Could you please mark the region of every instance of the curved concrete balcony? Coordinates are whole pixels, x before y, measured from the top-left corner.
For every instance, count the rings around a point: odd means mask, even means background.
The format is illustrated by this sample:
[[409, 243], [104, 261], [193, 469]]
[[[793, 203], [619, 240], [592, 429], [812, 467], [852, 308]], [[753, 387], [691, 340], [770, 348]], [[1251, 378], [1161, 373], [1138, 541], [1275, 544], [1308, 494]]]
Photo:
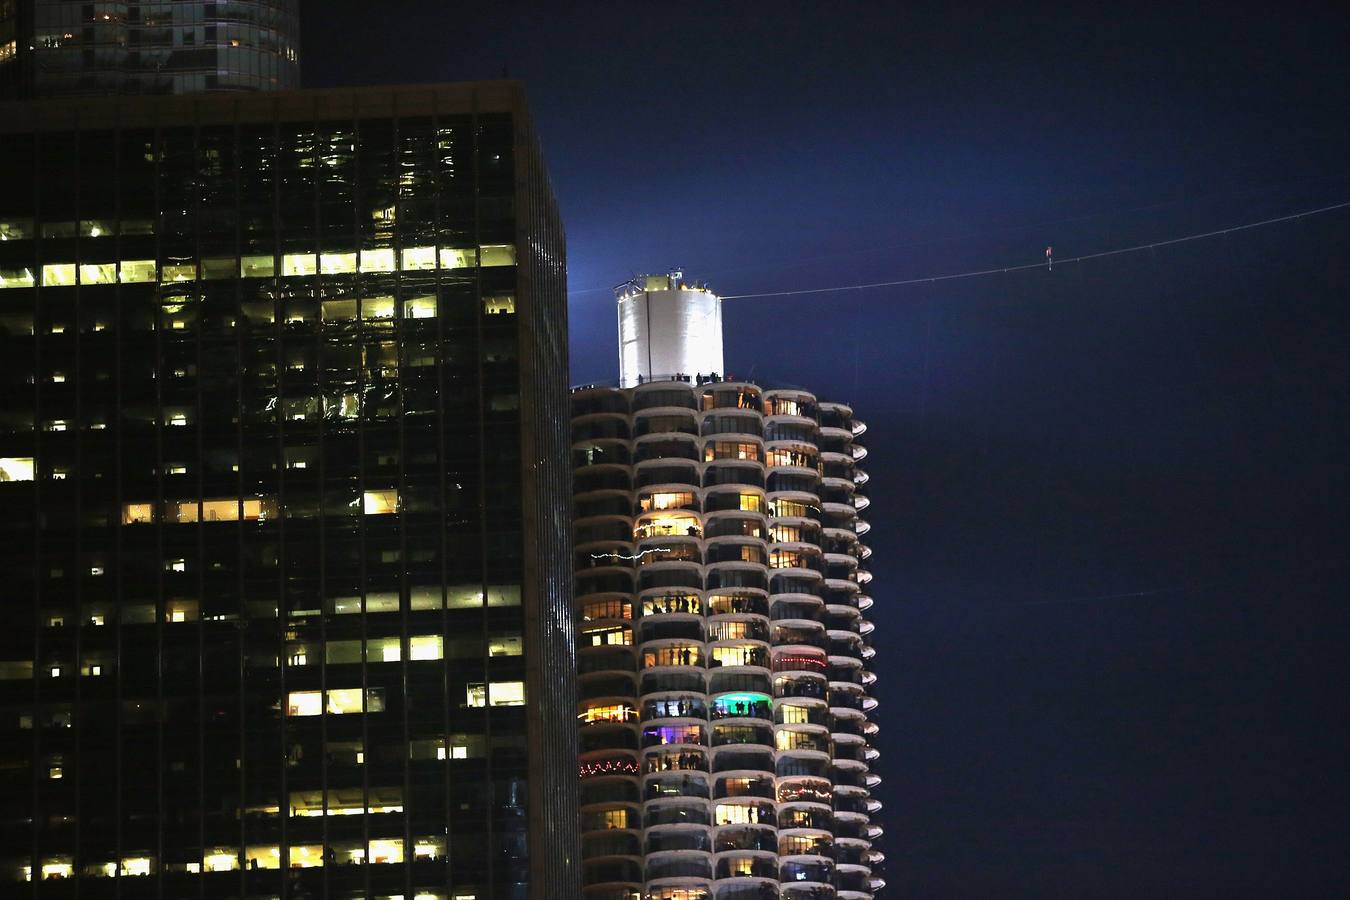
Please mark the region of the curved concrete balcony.
[[828, 805], [832, 804], [835, 788], [828, 777], [811, 775], [798, 775], [794, 776], [779, 776], [775, 791], [776, 800], [781, 804], [796, 803], [814, 803]]
[[576, 519], [574, 523], [575, 534], [574, 545], [578, 548], [588, 544], [601, 543], [633, 543], [633, 517], [617, 513], [600, 513]]
[[823, 556], [823, 562], [831, 574], [827, 577], [831, 580], [850, 580], [846, 575], [858, 571], [859, 560], [851, 554], [827, 552]]
[[774, 800], [748, 796], [726, 797], [713, 802], [714, 822], [718, 827], [748, 825], [777, 826], [777, 806]]
[[710, 827], [712, 823], [709, 801], [699, 798], [675, 796], [646, 801], [642, 806], [642, 827], [648, 831], [659, 826], [671, 826], [676, 825]]
[[637, 461], [631, 467], [633, 491], [698, 489], [701, 485], [702, 464], [700, 460], [695, 457], [663, 457]]
[[701, 389], [691, 386], [685, 381], [678, 381], [655, 376], [646, 382], [631, 389], [631, 408], [635, 411], [666, 403], [675, 404], [678, 408], [697, 410], [700, 406]]
[[644, 749], [640, 758], [643, 775], [668, 772], [710, 772], [710, 767], [708, 748], [701, 746], [681, 745], [673, 746], [662, 745]]
[[745, 510], [725, 510], [704, 514], [704, 536], [710, 541], [715, 538], [728, 537], [752, 537], [766, 542], [769, 534], [768, 517], [762, 513]]
[[[700, 615], [689, 613], [672, 613], [646, 616], [639, 619], [635, 638], [645, 661], [649, 661], [656, 665], [700, 665], [707, 657], [704, 638], [704, 620]], [[684, 653], [674, 654], [663, 652], [667, 643], [676, 648], [692, 647], [695, 651], [689, 656], [690, 662], [684, 663]]]
[[610, 439], [627, 440], [631, 438], [631, 426], [629, 417], [626, 413], [608, 412], [598, 412], [575, 417], [571, 421], [571, 445], [583, 444], [588, 441]]
[[645, 884], [642, 900], [715, 900], [710, 879], [681, 879], [677, 878], [660, 881], [650, 881]]
[[779, 886], [776, 878], [744, 877], [737, 877], [716, 882], [714, 900], [776, 900], [780, 899]]
[[812, 802], [793, 802], [779, 805], [777, 812], [779, 830], [796, 829], [826, 830], [833, 832], [835, 820], [833, 811], [829, 805]]
[[695, 722], [704, 722], [708, 721], [709, 703], [706, 693], [693, 691], [676, 690], [650, 693], [644, 693], [637, 704], [638, 717], [643, 724], [681, 724]]
[[641, 860], [626, 856], [602, 856], [604, 857], [583, 858], [582, 867], [582, 881], [584, 886], [631, 884], [640, 882], [643, 877], [643, 865]]
[[835, 768], [839, 770], [853, 770], [864, 774], [868, 769], [868, 764], [865, 757], [866, 746], [863, 740], [848, 734], [840, 733], [832, 733], [833, 747], [832, 758]]
[[635, 701], [637, 694], [637, 673], [626, 671], [592, 672], [578, 676], [578, 703], [608, 698]]
[[614, 387], [590, 385], [574, 388], [570, 397], [572, 416], [575, 418], [602, 412], [627, 414], [630, 407], [628, 393], [621, 389]]
[[757, 386], [746, 382], [721, 382], [712, 387], [705, 387], [701, 399], [701, 407], [705, 410], [719, 410], [726, 409], [762, 411], [763, 398], [761, 389]]
[[642, 900], [642, 886], [640, 882], [614, 882], [583, 887], [581, 896], [583, 900]]
[[676, 880], [695, 879], [700, 883], [711, 880], [713, 876], [713, 861], [711, 852], [690, 850], [677, 850], [673, 851], [652, 853], [645, 856], [644, 865], [646, 881], [649, 885], [656, 883], [670, 883]]
[[579, 517], [586, 518], [604, 515], [617, 515], [631, 517], [634, 507], [631, 490], [625, 489], [601, 489], [575, 493], [573, 497], [574, 510]]
[[779, 877], [781, 882], [800, 888], [813, 887], [833, 889], [835, 877], [835, 862], [826, 856], [788, 856], [779, 859]]
[[656, 406], [633, 412], [629, 418], [632, 425], [632, 434], [634, 438], [653, 433], [686, 433], [698, 435], [699, 413], [694, 409], [683, 406], [668, 406]]
[[817, 621], [824, 604], [821, 598], [812, 594], [793, 591], [769, 595], [769, 618], [775, 622], [804, 623], [813, 623]]
[[796, 885], [792, 884], [780, 884], [780, 900], [836, 900], [837, 896], [833, 885], [820, 886], [813, 884]]
[[636, 777], [625, 773], [617, 774], [601, 774], [582, 779], [579, 797], [579, 807], [584, 811], [591, 812], [642, 803]]
[[714, 775], [745, 771], [774, 774], [776, 770], [774, 752], [771, 747], [755, 744], [732, 744], [713, 748], [710, 770]]
[[745, 879], [749, 878], [778, 880], [778, 856], [774, 851], [754, 850], [742, 850], [718, 853], [714, 862], [715, 877], [720, 882], [736, 879]]
[[729, 852], [740, 853], [753, 851], [776, 852], [778, 845], [778, 831], [774, 823], [763, 824], [731, 824], [715, 827], [714, 832], [714, 850], [718, 855]]
[[820, 442], [846, 446], [852, 443], [854, 436], [852, 429], [833, 424], [820, 424], [819, 428]]
[[708, 799], [712, 799], [712, 793], [709, 774], [705, 772], [685, 770], [673, 770], [651, 773], [643, 776], [638, 794], [643, 802], [681, 797]]
[[580, 725], [626, 725], [638, 723], [637, 704], [633, 697], [621, 695], [611, 695], [590, 698], [577, 704], [577, 718]]

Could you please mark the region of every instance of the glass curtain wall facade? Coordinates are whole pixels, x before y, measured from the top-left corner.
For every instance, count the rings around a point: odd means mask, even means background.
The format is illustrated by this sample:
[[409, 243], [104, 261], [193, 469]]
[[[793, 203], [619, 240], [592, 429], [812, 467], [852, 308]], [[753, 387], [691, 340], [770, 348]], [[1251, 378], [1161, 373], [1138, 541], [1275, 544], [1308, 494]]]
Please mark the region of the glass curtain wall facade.
[[499, 82], [435, 87], [11, 104], [0, 122], [0, 509], [0, 567], [5, 626], [0, 632], [0, 895], [8, 897], [335, 897], [476, 898], [557, 896], [576, 880], [573, 664], [567, 529], [557, 527], [568, 506], [565, 269], [563, 234], [518, 85]]
[[863, 426], [847, 405], [821, 402], [802, 390], [767, 390], [746, 382], [690, 383], [688, 377], [626, 388], [579, 388], [572, 394], [575, 536], [574, 563], [578, 634], [581, 807], [584, 896], [590, 900], [866, 900], [883, 884], [871, 868], [882, 856], [871, 844], [881, 834], [870, 789], [876, 785], [871, 660], [866, 534]]
[[136, 2], [73, 2], [69, 0], [0, 0], [0, 99], [85, 95], [195, 93], [207, 91], [261, 91], [299, 88], [299, 0], [140, 0]]

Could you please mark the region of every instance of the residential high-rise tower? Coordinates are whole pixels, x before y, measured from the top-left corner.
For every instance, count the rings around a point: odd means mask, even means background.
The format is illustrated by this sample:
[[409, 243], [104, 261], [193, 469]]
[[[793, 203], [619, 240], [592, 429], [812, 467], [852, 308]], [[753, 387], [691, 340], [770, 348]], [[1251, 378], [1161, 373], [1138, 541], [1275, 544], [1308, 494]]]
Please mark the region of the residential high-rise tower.
[[573, 389], [572, 417], [581, 763], [580, 811], [584, 880], [587, 900], [868, 900], [879, 887], [875, 787], [874, 709], [868, 559], [863, 435], [865, 428], [847, 404], [823, 401], [801, 388], [769, 388], [726, 376], [721, 356], [720, 300], [705, 288], [674, 274], [641, 278], [618, 289], [621, 385]]
[[0, 577], [0, 895], [7, 897], [211, 897], [552, 898], [575, 893], [575, 738], [568, 532], [564, 237], [519, 86], [508, 81], [444, 86], [23, 103], [0, 106]]
[[299, 1], [291, 0], [143, 0], [80, 3], [65, 0], [0, 0], [0, 99], [85, 95], [148, 94], [285, 90], [299, 88]]

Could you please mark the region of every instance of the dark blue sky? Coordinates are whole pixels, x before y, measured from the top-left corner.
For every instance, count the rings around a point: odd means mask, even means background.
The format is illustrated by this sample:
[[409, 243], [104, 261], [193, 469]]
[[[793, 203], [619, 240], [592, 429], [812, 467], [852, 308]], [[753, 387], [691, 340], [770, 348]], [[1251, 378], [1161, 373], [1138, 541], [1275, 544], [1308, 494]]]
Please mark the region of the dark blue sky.
[[[1350, 817], [1337, 775], [1345, 769], [1346, 436], [1350, 211], [1090, 264], [930, 286], [728, 303], [728, 369], [851, 401], [869, 427], [874, 563], [889, 894], [906, 897], [1317, 897], [1343, 895]], [[1033, 262], [1050, 242], [1061, 257], [1153, 241], [1350, 199], [1350, 22], [1346, 12], [1288, 7], [1107, 5], [794, 3], [454, 4], [392, 3], [372, 22], [367, 2], [306, 4], [305, 79], [312, 86], [513, 77], [526, 81], [568, 234], [574, 381], [615, 376], [613, 283], [676, 264], [726, 294], [827, 286]]]

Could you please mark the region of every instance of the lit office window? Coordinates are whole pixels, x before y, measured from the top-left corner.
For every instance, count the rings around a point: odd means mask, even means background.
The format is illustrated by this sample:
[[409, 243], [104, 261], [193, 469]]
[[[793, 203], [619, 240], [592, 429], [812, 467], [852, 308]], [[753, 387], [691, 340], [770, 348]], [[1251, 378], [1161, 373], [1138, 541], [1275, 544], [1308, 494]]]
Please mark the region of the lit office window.
[[208, 872], [218, 872], [237, 871], [240, 867], [238, 851], [231, 848], [214, 848], [203, 853], [202, 868]]
[[368, 515], [389, 514], [397, 512], [399, 503], [398, 493], [396, 489], [384, 489], [382, 490], [372, 490], [364, 492], [363, 501], [363, 512]]
[[245, 848], [244, 856], [246, 868], [250, 870], [261, 869], [280, 869], [280, 849], [277, 845], [265, 846], [250, 846]]
[[60, 263], [42, 265], [42, 283], [43, 287], [72, 286], [76, 284], [76, 267], [74, 263], [69, 264]]
[[155, 260], [121, 260], [119, 267], [119, 280], [123, 283], [154, 283], [157, 278], [157, 266]]
[[515, 313], [515, 299], [513, 295], [499, 295], [497, 296], [487, 296], [482, 299], [484, 313], [488, 315], [511, 314]]
[[150, 523], [155, 521], [154, 503], [129, 503], [124, 505], [122, 520], [122, 524]]
[[432, 270], [436, 269], [436, 261], [437, 255], [435, 247], [416, 247], [403, 249], [400, 254], [401, 260], [400, 268], [405, 271]]
[[328, 275], [354, 273], [357, 267], [357, 255], [354, 251], [349, 253], [324, 253], [319, 256], [319, 269], [321, 274]]
[[522, 656], [523, 650], [521, 635], [496, 635], [490, 639], [488, 647], [489, 656]]
[[180, 263], [165, 263], [161, 269], [161, 282], [165, 283], [194, 281], [197, 276], [197, 268], [195, 263], [178, 262]]
[[34, 457], [0, 457], [0, 482], [34, 481]]
[[[12, 240], [31, 239], [34, 235], [33, 221], [29, 219], [9, 219], [0, 221], [0, 242]], [[5, 59], [1, 55], [0, 60]]]
[[286, 276], [310, 276], [315, 274], [317, 270], [317, 257], [313, 254], [287, 254], [282, 257], [282, 266], [281, 275]]
[[27, 268], [0, 268], [0, 289], [9, 288], [21, 288], [34, 287], [36, 280], [33, 271]]
[[41, 872], [43, 880], [67, 879], [73, 877], [73, 866], [69, 858], [61, 857], [50, 857], [42, 861]]
[[[328, 690], [327, 695], [326, 713], [336, 715], [358, 713], [362, 712], [362, 704], [361, 689], [357, 688]], [[297, 717], [316, 716], [326, 712], [321, 691], [299, 691], [290, 693], [288, 699], [288, 715]], [[371, 688], [366, 690], [366, 711], [373, 713], [385, 711], [385, 696], [383, 688]]]
[[393, 864], [402, 863], [404, 858], [404, 845], [402, 839], [379, 839], [369, 841], [369, 861], [374, 864]]
[[239, 273], [242, 278], [269, 278], [275, 275], [275, 261], [272, 255], [251, 255], [240, 257]]
[[472, 268], [477, 266], [477, 252], [472, 248], [463, 249], [442, 247], [439, 252], [440, 258], [440, 268], [448, 269]]
[[364, 250], [360, 252], [360, 269], [361, 273], [384, 272], [393, 272], [395, 268], [395, 251], [391, 248], [384, 248], [380, 249]]
[[115, 263], [102, 263], [98, 264], [80, 264], [79, 269], [79, 282], [84, 285], [107, 284], [115, 283], [117, 266]]
[[411, 637], [409, 642], [410, 648], [409, 659], [414, 660], [437, 660], [443, 658], [443, 639], [441, 635], [420, 635]]
[[395, 315], [395, 302], [393, 296], [377, 296], [365, 298], [361, 301], [361, 320], [393, 319]]
[[289, 698], [288, 715], [293, 716], [317, 716], [323, 713], [322, 692], [318, 691], [304, 691], [302, 692], [291, 692]]
[[516, 265], [516, 254], [514, 245], [503, 244], [501, 245], [482, 245], [480, 256], [480, 264], [484, 267], [511, 266]]
[[396, 637], [372, 640], [368, 643], [367, 652], [367, 661], [372, 662], [399, 662], [402, 656], [400, 639]]
[[524, 705], [525, 701], [524, 683], [519, 681], [510, 682], [494, 682], [489, 685], [478, 683], [470, 683], [466, 689], [466, 705], [471, 707], [498, 706], [515, 706]]
[[423, 296], [412, 298], [404, 301], [404, 318], [413, 319], [434, 318], [437, 313], [437, 302], [435, 296]]

